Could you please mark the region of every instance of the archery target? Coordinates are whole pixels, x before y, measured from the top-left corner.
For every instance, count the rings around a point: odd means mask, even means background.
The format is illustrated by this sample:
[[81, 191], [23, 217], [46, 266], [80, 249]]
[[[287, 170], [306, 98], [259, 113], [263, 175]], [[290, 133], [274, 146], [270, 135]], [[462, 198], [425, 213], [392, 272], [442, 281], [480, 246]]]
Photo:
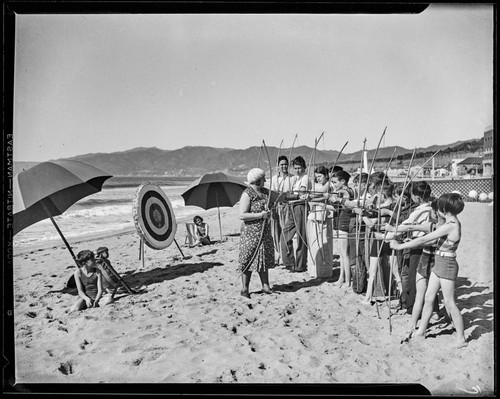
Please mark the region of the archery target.
[[138, 233], [147, 245], [154, 249], [163, 249], [168, 247], [174, 239], [177, 227], [176, 221], [172, 206], [168, 198], [159, 186], [149, 183], [145, 183], [138, 188], [133, 204], [134, 222]]

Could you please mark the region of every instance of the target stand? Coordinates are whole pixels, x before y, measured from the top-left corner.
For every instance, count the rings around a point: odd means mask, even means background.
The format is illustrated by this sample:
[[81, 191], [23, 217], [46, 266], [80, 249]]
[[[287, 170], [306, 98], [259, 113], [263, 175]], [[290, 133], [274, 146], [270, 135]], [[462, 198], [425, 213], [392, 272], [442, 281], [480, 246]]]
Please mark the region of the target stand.
[[137, 190], [133, 203], [133, 218], [136, 229], [141, 239], [139, 256], [144, 266], [144, 244], [151, 248], [158, 250], [167, 248], [174, 242], [181, 253], [182, 257], [186, 258], [175, 239], [177, 224], [172, 206], [168, 198], [160, 187], [151, 183], [143, 183]]

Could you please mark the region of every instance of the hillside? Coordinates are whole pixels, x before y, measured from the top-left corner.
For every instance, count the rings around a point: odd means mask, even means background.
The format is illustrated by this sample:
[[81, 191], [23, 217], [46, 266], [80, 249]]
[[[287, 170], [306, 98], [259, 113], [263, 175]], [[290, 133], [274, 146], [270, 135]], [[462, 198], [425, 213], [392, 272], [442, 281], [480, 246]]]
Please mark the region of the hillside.
[[[200, 176], [209, 172], [220, 171], [231, 174], [238, 175], [246, 173], [250, 168], [258, 166], [267, 169], [267, 154], [259, 147], [251, 147], [243, 150], [239, 149], [188, 146], [175, 150], [163, 150], [155, 147], [147, 148], [141, 147], [121, 152], [85, 154], [70, 158], [93, 165], [114, 175], [165, 175]], [[461, 141], [446, 145], [435, 145], [425, 148], [417, 148], [416, 159], [426, 159], [439, 149], [448, 160], [453, 153], [467, 152], [472, 153], [482, 151], [482, 139], [473, 139], [468, 141]], [[380, 148], [377, 154], [377, 163], [387, 163], [396, 148], [393, 165], [402, 164], [411, 157], [413, 150], [397, 146]], [[279, 154], [293, 157], [301, 155], [309, 165], [313, 148], [305, 146], [293, 148], [284, 148], [268, 147], [269, 155], [273, 164]], [[315, 153], [315, 164], [325, 164], [330, 167], [337, 158], [339, 151], [317, 149]], [[341, 154], [338, 163], [344, 166], [349, 170], [357, 168], [361, 160], [362, 150], [352, 153]], [[35, 164], [32, 162], [14, 162], [14, 174]], [[368, 151], [368, 158], [370, 162], [376, 150], [372, 149]]]

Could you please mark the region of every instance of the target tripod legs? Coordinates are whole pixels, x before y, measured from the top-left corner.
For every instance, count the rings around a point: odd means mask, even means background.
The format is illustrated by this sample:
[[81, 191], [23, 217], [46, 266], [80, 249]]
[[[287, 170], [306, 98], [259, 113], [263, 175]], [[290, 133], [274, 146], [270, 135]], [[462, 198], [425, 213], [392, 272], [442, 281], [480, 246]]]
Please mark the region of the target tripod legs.
[[174, 241], [176, 245], [180, 252], [183, 259], [187, 259], [189, 257], [187, 257], [183, 254], [182, 250], [176, 240], [174, 238], [173, 242]]

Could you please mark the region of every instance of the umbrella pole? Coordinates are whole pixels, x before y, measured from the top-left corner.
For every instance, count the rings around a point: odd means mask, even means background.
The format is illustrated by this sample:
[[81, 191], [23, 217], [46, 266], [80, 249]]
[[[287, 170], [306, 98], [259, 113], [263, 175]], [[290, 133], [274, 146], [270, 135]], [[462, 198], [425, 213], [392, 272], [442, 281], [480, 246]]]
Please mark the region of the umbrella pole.
[[[78, 267], [81, 267], [76, 258], [76, 257], [69, 244], [62, 233], [55, 221], [51, 216], [50, 219], [60, 236], [64, 242], [67, 248], [71, 254], [75, 262]], [[117, 278], [118, 278], [120, 282], [129, 293], [134, 294], [136, 293], [125, 283], [125, 282], [117, 272], [113, 269], [112, 269], [111, 273]]]
[[62, 233], [55, 221], [51, 216], [50, 219], [57, 231], [64, 243], [71, 255], [77, 266], [77, 267], [81, 267], [77, 260], [75, 255], [69, 244]]
[[218, 200], [218, 195], [216, 190], [215, 192], [216, 196], [216, 200], [218, 211], [219, 231], [220, 229], [220, 241], [222, 244], [222, 231], [221, 227], [220, 210]]
[[222, 244], [222, 235], [221, 222], [220, 213], [220, 209], [218, 206], [218, 216], [219, 224], [220, 236], [220, 240]]

